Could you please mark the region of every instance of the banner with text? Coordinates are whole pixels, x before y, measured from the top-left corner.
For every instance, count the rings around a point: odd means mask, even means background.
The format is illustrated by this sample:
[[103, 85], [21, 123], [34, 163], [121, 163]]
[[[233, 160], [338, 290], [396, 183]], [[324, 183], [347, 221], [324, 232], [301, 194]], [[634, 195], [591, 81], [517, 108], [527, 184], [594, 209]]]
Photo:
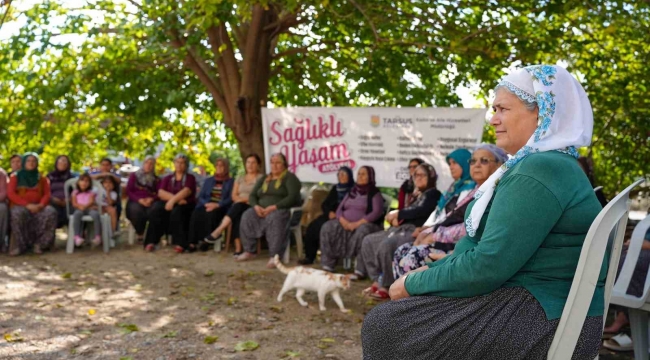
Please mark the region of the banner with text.
[[[373, 166], [376, 172], [378, 186], [398, 188], [409, 175], [408, 163], [411, 158], [419, 158], [434, 166], [439, 176], [438, 189], [443, 191], [453, 182], [444, 157], [457, 148], [471, 148], [481, 142], [486, 109], [443, 108], [390, 108], [304, 107], [299, 108], [262, 108], [265, 154], [281, 152], [286, 156], [290, 169], [302, 182], [316, 182], [337, 183], [337, 169], [344, 165], [353, 168], [355, 175], [359, 167], [366, 165]], [[270, 158], [266, 157], [267, 170]]]

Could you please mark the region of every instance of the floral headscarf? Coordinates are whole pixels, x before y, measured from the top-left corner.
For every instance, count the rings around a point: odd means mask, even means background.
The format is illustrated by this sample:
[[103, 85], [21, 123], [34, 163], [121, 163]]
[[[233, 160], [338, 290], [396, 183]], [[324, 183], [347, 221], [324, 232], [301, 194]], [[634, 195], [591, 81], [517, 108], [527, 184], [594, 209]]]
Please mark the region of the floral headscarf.
[[535, 65], [518, 70], [504, 77], [497, 86], [506, 87], [523, 101], [536, 103], [539, 110], [538, 117], [538, 127], [525, 145], [486, 180], [474, 196], [476, 200], [471, 212], [465, 223], [468, 235], [474, 236], [479, 227], [480, 221], [494, 192], [499, 179], [511, 168], [530, 154], [548, 151], [557, 151], [569, 154], [577, 158], [578, 154], [576, 148], [590, 145], [593, 129], [593, 112], [588, 98], [581, 84], [564, 68], [553, 65]]

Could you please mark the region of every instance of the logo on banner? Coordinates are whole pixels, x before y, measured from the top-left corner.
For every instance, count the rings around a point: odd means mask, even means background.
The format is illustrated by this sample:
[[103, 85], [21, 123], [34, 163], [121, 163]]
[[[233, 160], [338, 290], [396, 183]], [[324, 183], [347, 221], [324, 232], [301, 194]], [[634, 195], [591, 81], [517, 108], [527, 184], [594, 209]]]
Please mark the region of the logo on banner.
[[[291, 125], [284, 127], [280, 120], [273, 121], [270, 127], [271, 135], [269, 141], [271, 145], [278, 146], [287, 159], [289, 171], [295, 172], [300, 166], [311, 166], [317, 169], [322, 173], [336, 172], [343, 165], [354, 169], [355, 163], [351, 158], [351, 154], [348, 145], [343, 139], [345, 132], [342, 125], [342, 120], [333, 115], [326, 118], [320, 115], [317, 119], [308, 118], [294, 118]], [[306, 145], [309, 140], [314, 140], [314, 146]]]
[[413, 126], [413, 119], [411, 118], [403, 118], [399, 116], [395, 116], [397, 117], [393, 117], [387, 118], [388, 117], [383, 118], [383, 127], [386, 128], [409, 128]]
[[371, 118], [371, 126], [376, 127], [377, 127], [381, 124], [381, 120], [380, 116], [376, 115], [372, 115]]

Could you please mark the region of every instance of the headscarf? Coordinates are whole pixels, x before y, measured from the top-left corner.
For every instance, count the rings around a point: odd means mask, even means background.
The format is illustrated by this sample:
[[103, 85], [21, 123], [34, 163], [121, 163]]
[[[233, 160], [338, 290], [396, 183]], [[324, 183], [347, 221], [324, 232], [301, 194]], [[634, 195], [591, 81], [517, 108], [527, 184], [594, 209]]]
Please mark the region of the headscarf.
[[420, 192], [423, 193], [428, 190], [434, 188], [436, 188], [437, 180], [437, 173], [432, 165], [424, 163], [418, 166], [418, 167], [423, 169], [426, 173], [427, 177], [427, 182], [426, 187], [425, 189]]
[[[21, 170], [18, 171], [16, 175], [17, 177], [17, 185], [20, 187], [27, 187], [31, 188], [36, 186], [40, 179], [40, 175], [38, 171], [38, 166], [39, 158], [37, 154], [33, 152], [29, 152], [23, 155], [21, 164], [22, 166]], [[30, 156], [34, 157], [37, 163], [35, 170], [26, 170], [25, 167], [26, 161]]]
[[478, 151], [479, 150], [484, 150], [488, 151], [494, 156], [496, 161], [500, 163], [505, 163], [508, 159], [506, 152], [502, 149], [493, 144], [481, 143], [483, 144], [480, 144], [474, 148], [474, 152]]
[[452, 184], [442, 195], [438, 203], [437, 208], [438, 211], [442, 211], [450, 200], [464, 191], [473, 189], [476, 184], [471, 178], [469, 161], [471, 157], [471, 154], [469, 150], [463, 148], [457, 149], [450, 153], [446, 158], [447, 163], [449, 164], [452, 158], [462, 169], [461, 177]]
[[520, 69], [504, 77], [497, 85], [507, 88], [522, 100], [536, 103], [538, 108], [538, 126], [524, 147], [492, 174], [480, 188], [475, 195], [476, 200], [470, 214], [465, 223], [468, 235], [474, 236], [479, 228], [480, 221], [493, 195], [499, 179], [511, 168], [530, 154], [548, 151], [558, 151], [579, 158], [576, 148], [590, 145], [593, 129], [593, 112], [588, 98], [582, 86], [566, 69], [553, 65], [536, 65]]
[[343, 199], [350, 191], [355, 184], [354, 182], [353, 173], [350, 168], [346, 166], [342, 166], [339, 170], [339, 172], [343, 171], [347, 174], [348, 178], [348, 183], [337, 183], [336, 188], [338, 200], [339, 204]]
[[[283, 179], [286, 175], [288, 171], [288, 164], [285, 156], [281, 153], [276, 153], [272, 155], [271, 156], [271, 157], [278, 156], [282, 159], [285, 169], [275, 181], [274, 188], [278, 190], [281, 185]], [[271, 182], [272, 178], [272, 173], [269, 173], [266, 178], [263, 184], [262, 185], [262, 190], [265, 194], [266, 193], [268, 189], [268, 184]]]
[[[409, 178], [401, 185], [400, 189], [404, 191], [405, 194], [411, 194], [414, 192], [415, 188], [413, 176], [409, 176]], [[409, 161], [409, 167], [412, 162], [416, 162], [418, 166], [424, 163], [425, 162], [421, 159], [417, 158], [414, 158]], [[409, 170], [410, 172], [410, 167]]]
[[374, 168], [370, 166], [363, 166], [359, 169], [363, 169], [365, 168], [368, 174], [368, 183], [364, 185], [360, 185], [356, 183], [350, 192], [348, 196], [352, 199], [356, 198], [359, 195], [363, 196], [375, 191], [372, 191], [376, 189], [375, 173]]
[[[183, 159], [185, 161], [186, 167], [181, 180], [181, 187], [185, 186], [186, 179], [189, 168], [189, 160], [187, 156], [187, 155], [180, 153], [174, 157], [174, 161], [179, 159]], [[175, 171], [174, 172], [171, 176], [172, 176], [171, 183], [172, 187], [174, 187], [176, 182], [176, 178]]]
[[[216, 159], [215, 164], [221, 163], [224, 167], [224, 174], [220, 175], [216, 173], [216, 171], [214, 176], [217, 181], [221, 181], [222, 182], [227, 181], [230, 177], [229, 170], [229, 160], [225, 158], [220, 158]], [[215, 170], [216, 170], [216, 166], [215, 165]]]
[[[64, 182], [71, 178], [72, 178], [71, 170], [71, 163], [69, 157], [66, 155], [61, 155], [56, 158], [53, 171], [49, 173], [47, 177], [49, 178], [51, 182]], [[62, 171], [58, 170], [57, 165], [60, 158], [64, 158], [67, 160], [68, 164], [67, 168]]]
[[[373, 167], [369, 166], [363, 166], [359, 169], [365, 168], [368, 174], [368, 183], [365, 185], [360, 185], [356, 183], [348, 195], [348, 198], [353, 199], [360, 195], [362, 196], [367, 195], [366, 215], [373, 211], [373, 197], [380, 191], [376, 186], [376, 182], [375, 171]], [[383, 221], [381, 218], [376, 221]]]
[[[157, 179], [155, 173], [155, 168], [150, 172], [146, 173], [144, 170], [144, 166], [141, 166], [135, 173], [138, 184], [143, 187], [153, 188]], [[151, 160], [155, 161], [155, 157], [151, 155], [145, 157], [143, 164]]]

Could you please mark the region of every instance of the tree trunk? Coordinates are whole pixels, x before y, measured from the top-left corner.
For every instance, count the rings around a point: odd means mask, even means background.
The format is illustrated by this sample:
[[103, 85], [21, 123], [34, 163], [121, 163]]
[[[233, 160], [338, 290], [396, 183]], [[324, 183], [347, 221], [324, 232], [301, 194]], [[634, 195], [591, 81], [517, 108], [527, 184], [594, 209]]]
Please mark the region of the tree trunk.
[[258, 105], [257, 107], [247, 107], [244, 112], [244, 118], [251, 119], [249, 132], [239, 131], [234, 132], [237, 140], [241, 157], [244, 162], [246, 157], [252, 154], [257, 154], [262, 160], [261, 169], [264, 173], [265, 163], [264, 138], [263, 137], [263, 125], [261, 119], [261, 109]]

